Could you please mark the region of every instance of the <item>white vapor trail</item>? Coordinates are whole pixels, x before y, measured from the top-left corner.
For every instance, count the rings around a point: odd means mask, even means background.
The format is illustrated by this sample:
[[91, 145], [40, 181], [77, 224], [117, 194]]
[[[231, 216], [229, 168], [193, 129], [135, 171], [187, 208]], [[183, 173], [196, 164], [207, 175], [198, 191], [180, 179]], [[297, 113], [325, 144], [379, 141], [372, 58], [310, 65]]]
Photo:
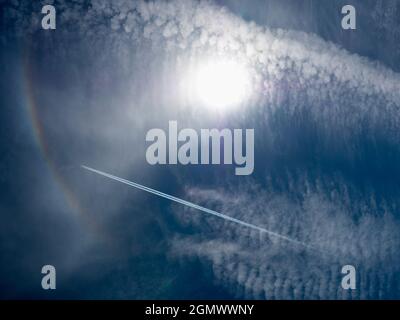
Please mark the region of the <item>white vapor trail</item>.
[[274, 232], [266, 229], [246, 222], [215, 211], [195, 204], [167, 194], [131, 181], [106, 173], [84, 165], [81, 165], [81, 167], [87, 170], [98, 174], [111, 179], [139, 189], [159, 196], [167, 199], [190, 207], [204, 212], [244, 226], [258, 231], [262, 233], [265, 233], [271, 236], [291, 242], [311, 249], [312, 247], [305, 243]]

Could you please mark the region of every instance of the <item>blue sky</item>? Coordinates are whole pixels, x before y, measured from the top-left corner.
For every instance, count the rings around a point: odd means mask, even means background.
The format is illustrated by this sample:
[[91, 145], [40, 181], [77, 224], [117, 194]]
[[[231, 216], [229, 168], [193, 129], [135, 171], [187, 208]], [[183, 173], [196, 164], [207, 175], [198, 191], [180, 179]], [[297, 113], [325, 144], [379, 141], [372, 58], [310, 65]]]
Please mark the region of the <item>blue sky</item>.
[[[340, 26], [342, 1], [189, 1], [100, 1], [54, 2], [57, 12], [57, 29], [53, 31], [40, 30], [41, 2], [8, 1], [1, 4], [1, 125], [0, 278], [2, 298], [116, 298], [124, 299], [165, 298], [343, 299], [399, 298], [399, 199], [399, 108], [400, 100], [398, 4], [394, 1], [350, 1], [357, 8], [357, 31], [344, 31]], [[251, 176], [235, 176], [232, 166], [151, 166], [146, 161], [146, 132], [153, 128], [167, 128], [169, 120], [176, 120], [181, 128], [253, 128], [255, 132], [255, 170]], [[194, 71], [205, 58], [233, 59], [247, 68], [252, 94], [235, 108], [216, 112], [203, 106], [186, 88]], [[315, 246], [318, 251], [310, 251], [116, 183], [81, 170], [82, 163], [131, 180]], [[342, 290], [340, 268], [346, 264], [354, 264], [358, 271], [358, 289], [352, 292]], [[42, 291], [40, 268], [46, 264], [56, 265], [58, 287], [54, 292]]]

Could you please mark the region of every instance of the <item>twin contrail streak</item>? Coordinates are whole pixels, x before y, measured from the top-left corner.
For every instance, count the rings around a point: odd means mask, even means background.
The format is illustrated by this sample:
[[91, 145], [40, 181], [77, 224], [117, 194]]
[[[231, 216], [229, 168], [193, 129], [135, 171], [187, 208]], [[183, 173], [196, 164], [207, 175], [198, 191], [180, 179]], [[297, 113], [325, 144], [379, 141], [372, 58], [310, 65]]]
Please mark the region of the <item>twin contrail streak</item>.
[[167, 199], [187, 206], [201, 211], [224, 219], [241, 225], [258, 231], [283, 240], [288, 241], [311, 249], [311, 246], [305, 243], [274, 232], [266, 229], [246, 222], [215, 211], [195, 204], [167, 194], [131, 181], [94, 169], [84, 165], [80, 166], [87, 170], [98, 174], [111, 179], [122, 183], [139, 189], [159, 196]]

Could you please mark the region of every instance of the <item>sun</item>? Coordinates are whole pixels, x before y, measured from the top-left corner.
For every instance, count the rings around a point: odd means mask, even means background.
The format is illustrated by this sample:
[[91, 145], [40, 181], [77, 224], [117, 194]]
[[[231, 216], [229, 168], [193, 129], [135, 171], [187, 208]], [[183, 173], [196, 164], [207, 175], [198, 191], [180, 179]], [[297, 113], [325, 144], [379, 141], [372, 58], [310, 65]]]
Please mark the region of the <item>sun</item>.
[[198, 65], [193, 76], [193, 92], [196, 97], [196, 100], [200, 101], [205, 107], [218, 110], [225, 110], [240, 105], [247, 98], [249, 89], [250, 81], [249, 73], [245, 67], [245, 66], [233, 60], [227, 59], [221, 59], [217, 60], [209, 60]]

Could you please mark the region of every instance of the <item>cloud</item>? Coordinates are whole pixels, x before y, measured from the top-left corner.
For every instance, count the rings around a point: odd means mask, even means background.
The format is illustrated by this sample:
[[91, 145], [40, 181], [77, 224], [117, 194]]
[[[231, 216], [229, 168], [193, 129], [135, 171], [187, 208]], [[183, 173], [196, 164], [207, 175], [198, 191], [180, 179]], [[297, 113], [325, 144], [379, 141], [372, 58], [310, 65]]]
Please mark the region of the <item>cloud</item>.
[[[240, 297], [263, 299], [305, 299], [382, 298], [390, 296], [397, 283], [394, 279], [399, 271], [399, 258], [397, 253], [400, 243], [398, 234], [399, 226], [391, 211], [378, 216], [370, 204], [362, 200], [353, 200], [351, 205], [346, 205], [342, 199], [346, 199], [346, 191], [340, 192], [333, 197], [328, 195], [334, 190], [327, 191], [316, 187], [306, 188], [308, 180], [304, 178], [289, 192], [265, 191], [251, 187], [232, 185], [227, 190], [188, 188], [187, 195], [191, 201], [210, 207], [218, 207], [220, 211], [226, 214], [308, 243], [317, 249], [313, 250], [298, 247], [284, 241], [275, 239], [225, 221], [203, 215], [187, 208], [175, 207], [174, 211], [178, 220], [184, 226], [196, 227], [196, 235], [189, 236], [181, 234], [171, 241], [171, 252], [173, 256], [196, 257], [210, 265], [218, 281]], [[341, 267], [347, 264], [356, 265], [357, 272], [358, 290], [351, 293], [341, 289]], [[345, 186], [338, 184], [338, 188], [333, 188], [337, 193], [340, 189], [345, 190]], [[360, 216], [356, 217], [356, 212], [361, 212]]]
[[[325, 42], [316, 36], [300, 32], [269, 29], [244, 20], [229, 12], [226, 8], [218, 6], [208, 1], [112, 1], [92, 0], [88, 6], [87, 1], [77, 1], [74, 5], [64, 2], [57, 3], [59, 26], [58, 32], [63, 33], [79, 32], [88, 37], [89, 42], [99, 38], [109, 38], [128, 46], [134, 46], [136, 42], [142, 42], [146, 39], [170, 49], [181, 50], [192, 54], [196, 52], [233, 55], [239, 59], [243, 59], [253, 67], [260, 77], [272, 81], [281, 80], [289, 70], [300, 86], [307, 82], [313, 85], [314, 90], [310, 91], [309, 98], [316, 99], [315, 94], [322, 88], [334, 93], [344, 82], [349, 89], [357, 90], [362, 95], [384, 94], [387, 99], [398, 102], [399, 76], [356, 55], [352, 55], [330, 43]], [[14, 5], [7, 6], [4, 10], [6, 21], [21, 33], [38, 32], [40, 28], [40, 4], [15, 1]], [[33, 21], [26, 20], [26, 15], [29, 11]]]

